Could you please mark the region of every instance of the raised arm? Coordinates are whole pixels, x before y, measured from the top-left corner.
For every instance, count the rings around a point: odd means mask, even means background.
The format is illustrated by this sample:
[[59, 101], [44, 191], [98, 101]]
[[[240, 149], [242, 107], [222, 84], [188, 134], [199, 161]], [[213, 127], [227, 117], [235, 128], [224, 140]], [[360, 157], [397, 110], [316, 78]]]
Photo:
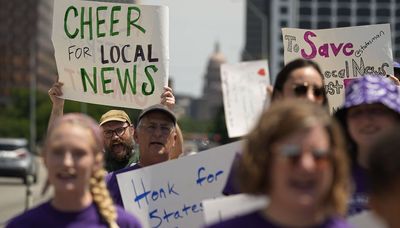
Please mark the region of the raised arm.
[[50, 99], [52, 103], [52, 108], [50, 118], [49, 117], [48, 129], [50, 129], [52, 125], [59, 116], [60, 118], [63, 114], [64, 104], [64, 100], [63, 98], [59, 98], [59, 96], [62, 96], [62, 89], [63, 83], [61, 82], [55, 82], [48, 92]]
[[[170, 160], [178, 158], [182, 153], [183, 151], [183, 137], [182, 132], [178, 124], [176, 124], [176, 131], [177, 137], [174, 149], [173, 150], [169, 157]], [[169, 108], [167, 109], [173, 110], [175, 105], [175, 98], [173, 94], [173, 92], [171, 88], [165, 85], [163, 94], [161, 96], [161, 104], [167, 107]]]

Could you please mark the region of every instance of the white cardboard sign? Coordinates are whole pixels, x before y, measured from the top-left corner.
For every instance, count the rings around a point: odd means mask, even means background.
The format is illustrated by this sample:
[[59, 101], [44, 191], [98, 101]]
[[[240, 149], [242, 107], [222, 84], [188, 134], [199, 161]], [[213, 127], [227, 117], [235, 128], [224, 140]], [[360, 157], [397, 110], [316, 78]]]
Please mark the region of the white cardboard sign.
[[217, 197], [222, 195], [222, 190], [225, 185], [235, 154], [241, 149], [242, 141], [238, 141], [198, 153], [198, 154], [177, 159], [124, 173], [118, 174], [117, 179], [125, 209], [139, 217], [140, 220], [144, 227], [178, 227], [182, 228], [191, 227], [196, 228], [204, 225], [202, 200]]
[[59, 77], [59, 81], [63, 82], [63, 98], [77, 101], [114, 106], [141, 109], [160, 102], [160, 96], [163, 91], [163, 86], [167, 85], [169, 71], [168, 67], [169, 59], [169, 33], [168, 8], [163, 6], [149, 6], [129, 4], [70, 0], [58, 0], [54, 2], [52, 39], [55, 50], [55, 55]]
[[229, 137], [238, 137], [246, 135], [254, 126], [263, 110], [265, 106], [269, 106], [270, 101], [265, 90], [270, 83], [270, 75], [268, 69], [268, 63], [265, 59], [260, 61], [243, 62], [235, 64], [223, 64], [221, 67], [221, 79], [226, 123]]
[[238, 194], [230, 196], [225, 197], [221, 197], [214, 199], [208, 199], [203, 201], [203, 205], [205, 222], [208, 225], [214, 224], [229, 219], [249, 213], [256, 210], [260, 210], [266, 207], [268, 203], [268, 198], [264, 196], [257, 196], [245, 194]]
[[313, 60], [319, 64], [323, 73], [325, 80], [325, 87], [328, 97], [330, 111], [334, 112], [337, 108], [341, 106], [344, 100], [345, 86], [352, 79], [368, 74], [384, 76], [388, 74], [393, 74], [393, 60], [392, 53], [390, 24], [374, 25], [328, 29], [315, 30], [288, 28], [282, 28], [284, 48], [284, 58], [285, 64], [297, 58], [301, 58]]

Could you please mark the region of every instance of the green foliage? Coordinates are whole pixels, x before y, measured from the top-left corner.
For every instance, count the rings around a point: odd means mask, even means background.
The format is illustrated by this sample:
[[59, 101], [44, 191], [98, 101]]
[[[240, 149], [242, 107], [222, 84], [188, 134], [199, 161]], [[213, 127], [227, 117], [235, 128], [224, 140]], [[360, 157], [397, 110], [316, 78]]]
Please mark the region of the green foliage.
[[[10, 101], [6, 104], [0, 107], [1, 110], [0, 115], [0, 121], [1, 125], [0, 130], [0, 137], [22, 137], [30, 139], [30, 93], [29, 89], [15, 89], [11, 92]], [[135, 121], [139, 113], [139, 110], [137, 110], [90, 104], [66, 100], [64, 108], [64, 113], [77, 112], [83, 112], [93, 117], [94, 119], [99, 120], [102, 114], [111, 109], [121, 109], [127, 112], [133, 122]], [[51, 101], [47, 94], [47, 93], [36, 91], [36, 130], [37, 142], [42, 141], [48, 126], [48, 122], [51, 112]]]
[[180, 119], [179, 119], [178, 123], [182, 131], [186, 133], [208, 133], [212, 124], [210, 121], [205, 121], [195, 120], [189, 117], [185, 117]]
[[[29, 89], [14, 89], [12, 93], [11, 99], [9, 103], [1, 107], [0, 118], [1, 127], [0, 128], [0, 137], [24, 137], [28, 139], [30, 138], [30, 96]], [[211, 138], [215, 135], [221, 136], [221, 143], [227, 143], [232, 141], [235, 139], [229, 139], [226, 128], [223, 107], [221, 107], [213, 121], [204, 121], [194, 120], [188, 117], [185, 117], [179, 120], [180, 127], [184, 133], [200, 133], [207, 134]], [[140, 111], [138, 110], [90, 104], [66, 100], [65, 102], [64, 113], [77, 112], [83, 112], [93, 117], [94, 119], [99, 120], [102, 114], [111, 109], [122, 109], [130, 116], [134, 124]], [[36, 96], [36, 134], [38, 142], [42, 141], [46, 131], [51, 111], [51, 102], [47, 94], [43, 92], [37, 91]]]
[[215, 135], [219, 135], [220, 137], [220, 143], [223, 144], [229, 143], [234, 141], [237, 139], [235, 138], [229, 138], [226, 125], [225, 119], [225, 115], [223, 106], [221, 106], [218, 110], [218, 111], [214, 119], [212, 127], [210, 129], [210, 133]]

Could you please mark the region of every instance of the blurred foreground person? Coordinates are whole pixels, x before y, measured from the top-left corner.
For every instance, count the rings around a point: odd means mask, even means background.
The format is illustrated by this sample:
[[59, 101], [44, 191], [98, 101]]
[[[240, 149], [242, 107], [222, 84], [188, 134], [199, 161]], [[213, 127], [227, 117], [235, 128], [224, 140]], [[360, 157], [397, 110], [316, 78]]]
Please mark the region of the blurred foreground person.
[[370, 189], [370, 204], [372, 208], [387, 224], [389, 228], [396, 228], [400, 227], [400, 158], [400, 125], [380, 138], [371, 148], [369, 152], [368, 165], [368, 178]]
[[351, 171], [353, 179], [354, 191], [350, 201], [349, 210], [348, 214], [351, 216], [359, 213], [368, 208], [368, 193], [366, 175], [366, 171], [368, 168], [367, 160], [368, 156], [368, 151], [372, 144], [382, 135], [398, 123], [400, 123], [400, 90], [391, 80], [381, 76], [372, 76], [368, 75], [354, 80], [346, 87], [345, 102], [342, 108], [338, 110], [335, 114], [342, 124], [346, 132], [348, 144], [348, 150], [351, 160]]
[[[327, 111], [327, 105], [328, 103], [326, 94], [324, 88], [324, 79], [322, 73], [318, 64], [310, 60], [300, 59], [296, 59], [284, 66], [284, 68], [278, 73], [272, 93], [272, 103], [280, 102], [280, 101], [288, 99], [305, 99], [325, 107]], [[223, 195], [230, 195], [239, 193], [238, 183], [236, 181], [238, 161], [240, 158], [240, 154], [238, 154], [233, 163], [226, 185], [223, 190]]]
[[339, 127], [324, 109], [319, 105], [300, 100], [287, 100], [272, 105], [261, 117], [254, 130], [248, 135], [239, 167], [239, 174], [242, 193], [265, 195], [269, 198], [269, 203], [264, 209], [217, 224], [211, 227], [295, 227], [316, 227], [343, 228], [349, 226], [343, 218], [346, 212], [346, 208], [349, 190], [348, 163]]
[[103, 147], [102, 132], [96, 122], [86, 115], [80, 114], [68, 114], [55, 121], [49, 130], [43, 150], [43, 161], [48, 173], [49, 182], [54, 186], [54, 195], [51, 200], [16, 217], [11, 220], [7, 227], [113, 227], [141, 227], [137, 219], [132, 216], [119, 207], [115, 207], [109, 195], [104, 182], [104, 178], [106, 173], [103, 168]]

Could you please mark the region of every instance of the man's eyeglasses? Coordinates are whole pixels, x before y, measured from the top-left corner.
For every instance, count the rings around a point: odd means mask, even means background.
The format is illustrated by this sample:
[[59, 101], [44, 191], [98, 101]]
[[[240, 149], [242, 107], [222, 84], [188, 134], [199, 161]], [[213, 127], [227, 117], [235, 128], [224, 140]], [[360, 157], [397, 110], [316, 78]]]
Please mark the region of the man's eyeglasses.
[[293, 90], [295, 94], [297, 97], [301, 97], [306, 96], [309, 89], [313, 89], [312, 90], [314, 97], [318, 98], [322, 98], [324, 95], [324, 87], [318, 87], [314, 85], [311, 85], [306, 82], [302, 83], [304, 84], [297, 84], [293, 85]]
[[141, 125], [140, 127], [144, 129], [147, 133], [152, 134], [154, 134], [159, 127], [160, 130], [162, 135], [169, 135], [174, 127], [173, 125], [163, 125], [153, 124], [149, 124], [147, 125]]
[[103, 132], [105, 137], [108, 138], [112, 138], [114, 134], [114, 133], [119, 137], [123, 136], [127, 128], [131, 126], [132, 125], [128, 125], [128, 126], [117, 128], [113, 130], [106, 130]]
[[[279, 151], [280, 152], [279, 154], [284, 157], [294, 165], [297, 165], [303, 155], [303, 150], [300, 145], [288, 144], [282, 146]], [[331, 154], [330, 150], [318, 149], [313, 149], [306, 152], [310, 153], [314, 160], [315, 164], [319, 167], [324, 166], [329, 159], [330, 161], [331, 155]]]

